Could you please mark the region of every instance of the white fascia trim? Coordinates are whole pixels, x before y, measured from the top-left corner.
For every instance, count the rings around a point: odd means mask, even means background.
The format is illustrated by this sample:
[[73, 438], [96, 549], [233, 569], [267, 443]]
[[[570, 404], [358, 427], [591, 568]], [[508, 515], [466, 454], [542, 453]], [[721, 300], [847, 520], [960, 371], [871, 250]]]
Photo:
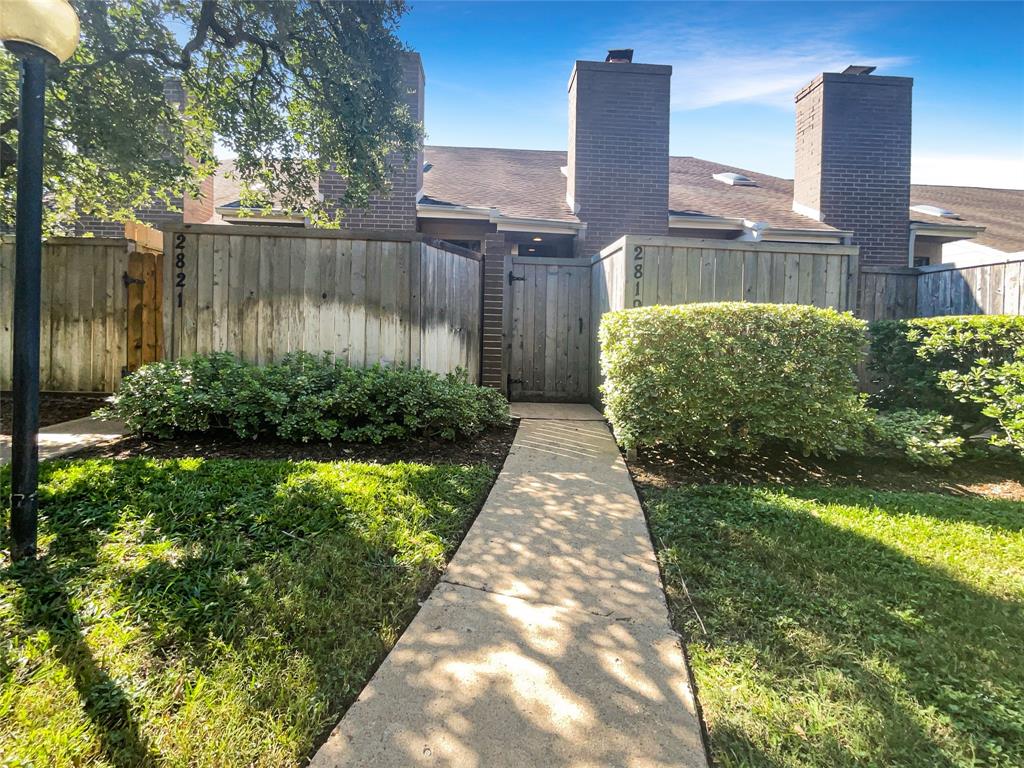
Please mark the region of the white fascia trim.
[[782, 242], [807, 243], [834, 244], [848, 244], [849, 238], [842, 233], [833, 233], [810, 230], [769, 230], [762, 233], [761, 241]]
[[586, 224], [582, 222], [573, 222], [556, 220], [508, 217], [503, 216], [499, 213], [495, 212], [490, 221], [495, 224], [498, 231], [529, 232], [556, 234], [575, 234], [586, 229]]
[[443, 206], [417, 203], [417, 215], [422, 218], [465, 219], [488, 221], [497, 212], [495, 208], [468, 206]]
[[974, 238], [985, 230], [985, 226], [973, 226], [967, 225], [959, 226], [944, 224], [921, 222], [911, 222], [910, 227], [911, 231], [919, 237], [951, 238], [955, 240], [970, 239]]
[[669, 228], [740, 230], [744, 227], [744, 220], [737, 218], [697, 215], [669, 214]]
[[792, 210], [797, 213], [817, 221], [821, 221], [822, 217], [820, 211], [800, 203], [794, 200], [792, 206]]
[[544, 219], [506, 217], [496, 208], [465, 206], [442, 206], [426, 204], [417, 204], [417, 216], [423, 218], [479, 220], [495, 224], [498, 231], [511, 231], [559, 234], [575, 234], [586, 229], [586, 223]]
[[767, 223], [749, 220], [743, 220], [744, 233], [737, 240], [757, 242], [763, 241], [838, 244], [846, 244], [853, 233], [836, 230], [823, 230], [799, 228], [779, 228], [773, 227]]

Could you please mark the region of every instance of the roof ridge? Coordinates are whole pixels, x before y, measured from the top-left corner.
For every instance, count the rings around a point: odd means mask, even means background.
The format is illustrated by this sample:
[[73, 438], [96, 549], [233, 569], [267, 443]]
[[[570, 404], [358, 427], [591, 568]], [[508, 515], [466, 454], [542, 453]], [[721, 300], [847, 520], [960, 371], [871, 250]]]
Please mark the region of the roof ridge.
[[510, 152], [524, 152], [567, 155], [567, 150], [556, 150], [534, 149], [503, 147], [487, 147], [465, 146], [447, 145], [425, 144], [424, 149], [444, 149], [467, 150], [493, 151]]

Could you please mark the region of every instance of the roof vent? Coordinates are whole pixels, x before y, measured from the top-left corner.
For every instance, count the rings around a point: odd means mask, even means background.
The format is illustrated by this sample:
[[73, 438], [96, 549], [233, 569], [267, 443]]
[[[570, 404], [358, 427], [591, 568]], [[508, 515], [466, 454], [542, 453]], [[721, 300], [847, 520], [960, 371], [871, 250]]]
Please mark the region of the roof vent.
[[874, 66], [850, 65], [841, 73], [845, 75], [870, 75], [878, 68]]
[[610, 49], [605, 60], [608, 63], [632, 63], [634, 49]]
[[915, 212], [937, 217], [956, 219], [962, 218], [954, 212], [938, 206], [924, 204], [911, 206], [910, 210]]
[[742, 174], [731, 172], [724, 172], [712, 174], [712, 178], [720, 182], [733, 186], [757, 186], [756, 182], [752, 180], [748, 177]]

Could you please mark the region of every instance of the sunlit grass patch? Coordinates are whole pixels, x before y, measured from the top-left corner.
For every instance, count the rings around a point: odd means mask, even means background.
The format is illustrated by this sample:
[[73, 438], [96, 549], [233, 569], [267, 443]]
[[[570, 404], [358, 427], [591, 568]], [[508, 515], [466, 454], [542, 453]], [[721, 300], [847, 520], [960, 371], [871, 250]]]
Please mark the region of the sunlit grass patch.
[[[53, 462], [41, 469], [41, 561], [0, 567], [0, 763], [57, 766], [228, 765], [299, 766], [356, 695], [404, 627], [452, 553], [494, 476], [488, 467], [190, 459], [162, 461], [135, 459]], [[10, 494], [5, 472], [0, 494]]]
[[716, 761], [725, 766], [1020, 766], [1024, 762], [1024, 503], [926, 493], [891, 493], [860, 488], [695, 486], [651, 493], [647, 503], [675, 623], [686, 639]]

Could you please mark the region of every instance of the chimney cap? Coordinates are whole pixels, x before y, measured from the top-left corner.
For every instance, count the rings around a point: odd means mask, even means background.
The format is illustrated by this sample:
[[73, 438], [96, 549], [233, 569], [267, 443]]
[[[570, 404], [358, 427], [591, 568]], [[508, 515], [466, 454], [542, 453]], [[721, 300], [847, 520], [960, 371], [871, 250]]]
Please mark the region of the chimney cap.
[[842, 71], [842, 75], [870, 75], [878, 68], [875, 66], [855, 65], [851, 65]]
[[606, 57], [605, 62], [610, 63], [632, 63], [634, 49], [610, 49]]

